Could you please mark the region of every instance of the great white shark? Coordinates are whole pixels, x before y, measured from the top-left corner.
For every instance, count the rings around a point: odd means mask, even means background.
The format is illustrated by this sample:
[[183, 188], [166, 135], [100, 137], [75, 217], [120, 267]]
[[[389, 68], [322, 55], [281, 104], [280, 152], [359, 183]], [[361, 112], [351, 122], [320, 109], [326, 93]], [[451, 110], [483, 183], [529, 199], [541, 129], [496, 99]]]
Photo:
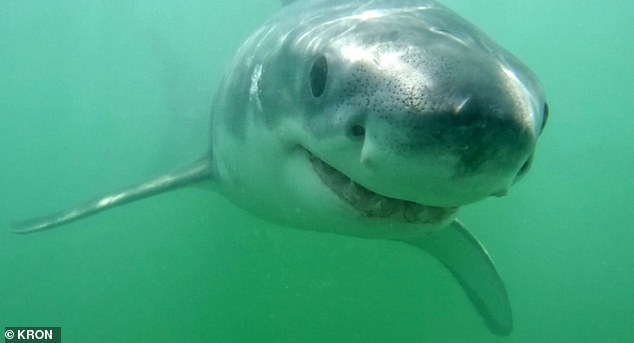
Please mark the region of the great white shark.
[[366, 238], [402, 241], [422, 249], [439, 260], [459, 282], [490, 330], [497, 335], [509, 335], [514, 321], [507, 291], [486, 249], [455, 216], [459, 207], [493, 196], [501, 196], [530, 169], [537, 140], [547, 120], [548, 108], [539, 80], [524, 64], [459, 15], [431, 0], [300, 0], [286, 2], [282, 9], [244, 42], [230, 65], [216, 95], [211, 112], [210, 144], [206, 154], [188, 166], [46, 217], [14, 223], [15, 232], [29, 233], [65, 224], [100, 211], [177, 188], [203, 182], [252, 214], [285, 226]]

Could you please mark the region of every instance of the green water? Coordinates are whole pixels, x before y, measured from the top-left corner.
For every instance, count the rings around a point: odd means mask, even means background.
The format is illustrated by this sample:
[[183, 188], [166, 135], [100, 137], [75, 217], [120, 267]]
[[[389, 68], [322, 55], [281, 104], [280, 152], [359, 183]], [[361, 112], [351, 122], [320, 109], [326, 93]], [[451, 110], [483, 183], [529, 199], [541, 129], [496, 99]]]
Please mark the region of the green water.
[[65, 342], [634, 342], [634, 233], [632, 219], [634, 156], [634, 24], [634, 2], [621, 0], [599, 2], [557, 1], [450, 0], [445, 3], [469, 19], [526, 62], [541, 77], [548, 94], [552, 117], [540, 142], [533, 171], [504, 198], [492, 199], [462, 209], [461, 216], [488, 248], [506, 282], [514, 308], [515, 328], [510, 338], [498, 338], [489, 333], [456, 282], [434, 259], [412, 248], [394, 242], [370, 241], [286, 229], [255, 219], [206, 189], [190, 188], [142, 201], [56, 230], [25, 236], [10, 233], [6, 222], [48, 212], [143, 179], [189, 161], [206, 151], [209, 102], [226, 64], [242, 40], [279, 7], [277, 1], [57, 1], [4, 1], [0, 6], [0, 273], [0, 326], [61, 326]]

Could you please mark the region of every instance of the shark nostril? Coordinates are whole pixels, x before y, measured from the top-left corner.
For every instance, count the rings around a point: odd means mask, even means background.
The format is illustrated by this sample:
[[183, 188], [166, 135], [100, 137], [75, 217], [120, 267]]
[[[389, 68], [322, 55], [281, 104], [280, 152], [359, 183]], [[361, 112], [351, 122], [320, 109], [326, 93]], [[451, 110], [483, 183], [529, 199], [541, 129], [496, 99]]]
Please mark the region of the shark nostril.
[[351, 139], [356, 140], [362, 140], [365, 136], [365, 127], [362, 127], [364, 126], [357, 124], [353, 124], [355, 125], [350, 126], [348, 130], [348, 135]]

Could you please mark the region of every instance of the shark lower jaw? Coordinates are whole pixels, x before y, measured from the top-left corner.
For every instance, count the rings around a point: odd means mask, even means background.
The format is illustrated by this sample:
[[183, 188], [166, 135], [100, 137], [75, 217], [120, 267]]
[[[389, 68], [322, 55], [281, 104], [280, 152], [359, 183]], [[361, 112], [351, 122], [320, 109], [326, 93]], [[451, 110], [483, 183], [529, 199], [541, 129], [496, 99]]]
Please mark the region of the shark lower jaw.
[[309, 160], [314, 170], [324, 184], [341, 200], [351, 206], [361, 214], [367, 217], [384, 218], [392, 218], [414, 224], [424, 224], [437, 225], [445, 223], [450, 219], [454, 217], [459, 207], [440, 207], [421, 204], [410, 201], [385, 196], [377, 193], [359, 184], [346, 175], [336, 169], [307, 150]]

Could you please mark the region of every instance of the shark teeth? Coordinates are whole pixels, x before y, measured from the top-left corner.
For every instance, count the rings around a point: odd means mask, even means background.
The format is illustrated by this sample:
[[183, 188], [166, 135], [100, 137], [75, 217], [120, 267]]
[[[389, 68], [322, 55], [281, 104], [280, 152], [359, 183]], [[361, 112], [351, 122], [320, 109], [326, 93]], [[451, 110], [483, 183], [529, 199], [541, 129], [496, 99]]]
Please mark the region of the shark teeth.
[[457, 207], [437, 207], [424, 205], [409, 201], [387, 197], [376, 193], [355, 182], [347, 176], [309, 152], [308, 157], [316, 173], [324, 184], [328, 186], [339, 198], [366, 216], [371, 217], [399, 217], [403, 220], [410, 223], [420, 223], [435, 224], [443, 221], [454, 215], [457, 210]]

